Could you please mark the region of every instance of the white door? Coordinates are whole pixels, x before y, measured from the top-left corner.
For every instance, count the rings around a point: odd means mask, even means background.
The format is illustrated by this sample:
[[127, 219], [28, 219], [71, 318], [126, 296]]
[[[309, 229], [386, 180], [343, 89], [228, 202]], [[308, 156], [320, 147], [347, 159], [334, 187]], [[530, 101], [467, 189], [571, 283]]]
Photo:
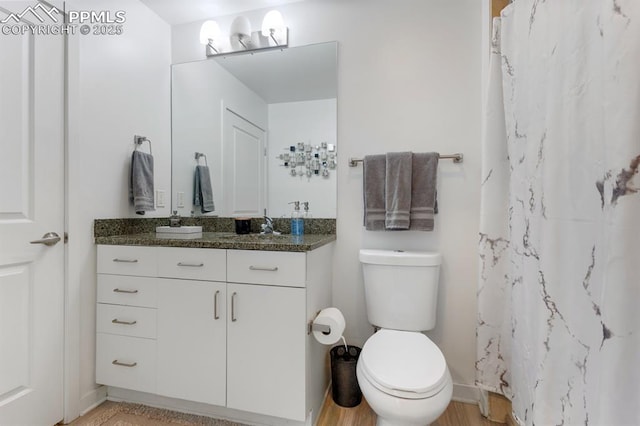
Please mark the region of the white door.
[[[63, 375], [64, 245], [61, 241], [52, 245], [29, 242], [41, 239], [46, 233], [54, 232], [62, 238], [64, 230], [64, 39], [60, 36], [34, 36], [27, 35], [0, 35], [0, 155], [0, 425], [52, 425], [63, 419]], [[7, 2], [0, 4], [0, 20], [7, 18], [7, 11], [1, 7]], [[13, 2], [20, 8], [29, 2]]]
[[223, 164], [225, 211], [222, 215], [235, 216], [259, 217], [263, 215], [266, 206], [265, 197], [266, 178], [265, 167], [265, 132], [229, 109], [225, 109], [224, 113]]

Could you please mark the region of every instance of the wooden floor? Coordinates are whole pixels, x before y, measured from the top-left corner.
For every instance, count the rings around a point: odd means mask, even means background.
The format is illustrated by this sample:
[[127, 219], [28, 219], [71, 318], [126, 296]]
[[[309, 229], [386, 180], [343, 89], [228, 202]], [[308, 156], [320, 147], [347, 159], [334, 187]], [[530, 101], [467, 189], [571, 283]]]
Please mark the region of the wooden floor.
[[[326, 400], [316, 426], [375, 426], [376, 420], [376, 416], [364, 399], [359, 406], [352, 408], [343, 408], [334, 403], [329, 395]], [[482, 416], [477, 405], [463, 403], [452, 401], [445, 412], [438, 420], [431, 424], [431, 426], [496, 426], [502, 424], [489, 421]]]
[[[134, 404], [124, 404], [107, 401], [73, 422], [67, 426], [201, 426], [218, 426], [229, 423], [210, 418], [186, 414]], [[343, 408], [334, 403], [329, 394], [326, 400], [316, 426], [375, 426], [376, 416], [364, 399], [359, 406], [352, 408]], [[457, 402], [451, 402], [444, 414], [430, 426], [497, 426], [503, 424], [492, 422], [482, 417], [477, 405]]]

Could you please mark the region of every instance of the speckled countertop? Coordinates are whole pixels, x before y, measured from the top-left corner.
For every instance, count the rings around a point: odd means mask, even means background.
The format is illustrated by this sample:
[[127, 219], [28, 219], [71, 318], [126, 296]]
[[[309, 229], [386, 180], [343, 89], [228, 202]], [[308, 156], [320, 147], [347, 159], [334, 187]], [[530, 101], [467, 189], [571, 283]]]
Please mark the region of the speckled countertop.
[[[315, 223], [305, 223], [305, 228], [316, 233], [305, 233], [301, 238], [289, 234], [273, 235], [262, 235], [255, 233], [239, 235], [232, 231], [233, 221], [226, 218], [208, 218], [207, 223], [189, 221], [188, 225], [202, 225], [205, 232], [195, 238], [189, 236], [165, 234], [159, 236], [155, 232], [155, 226], [168, 225], [168, 219], [97, 219], [94, 224], [95, 244], [118, 245], [153, 246], [251, 250], [303, 252], [309, 251], [335, 241], [335, 219], [312, 219]], [[252, 230], [256, 228], [252, 224]]]

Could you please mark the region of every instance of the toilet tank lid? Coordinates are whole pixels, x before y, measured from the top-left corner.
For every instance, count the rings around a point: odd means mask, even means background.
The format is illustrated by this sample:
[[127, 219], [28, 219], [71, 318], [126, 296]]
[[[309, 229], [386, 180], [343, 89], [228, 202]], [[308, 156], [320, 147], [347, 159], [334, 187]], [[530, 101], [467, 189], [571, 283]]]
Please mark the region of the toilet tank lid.
[[441, 264], [441, 254], [436, 252], [430, 252], [394, 250], [361, 249], [359, 253], [359, 259], [361, 263], [384, 265], [411, 266], [436, 266]]

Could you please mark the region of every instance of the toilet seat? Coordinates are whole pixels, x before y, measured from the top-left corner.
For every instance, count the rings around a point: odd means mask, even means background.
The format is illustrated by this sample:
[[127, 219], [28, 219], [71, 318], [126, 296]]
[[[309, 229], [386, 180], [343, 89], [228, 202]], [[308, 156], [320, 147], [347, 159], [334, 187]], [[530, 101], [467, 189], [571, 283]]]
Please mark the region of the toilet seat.
[[365, 344], [361, 353], [359, 360], [364, 375], [371, 384], [384, 393], [406, 399], [419, 399], [428, 398], [436, 394], [446, 386], [448, 376], [446, 362], [439, 348], [422, 333], [383, 329], [374, 334]]

